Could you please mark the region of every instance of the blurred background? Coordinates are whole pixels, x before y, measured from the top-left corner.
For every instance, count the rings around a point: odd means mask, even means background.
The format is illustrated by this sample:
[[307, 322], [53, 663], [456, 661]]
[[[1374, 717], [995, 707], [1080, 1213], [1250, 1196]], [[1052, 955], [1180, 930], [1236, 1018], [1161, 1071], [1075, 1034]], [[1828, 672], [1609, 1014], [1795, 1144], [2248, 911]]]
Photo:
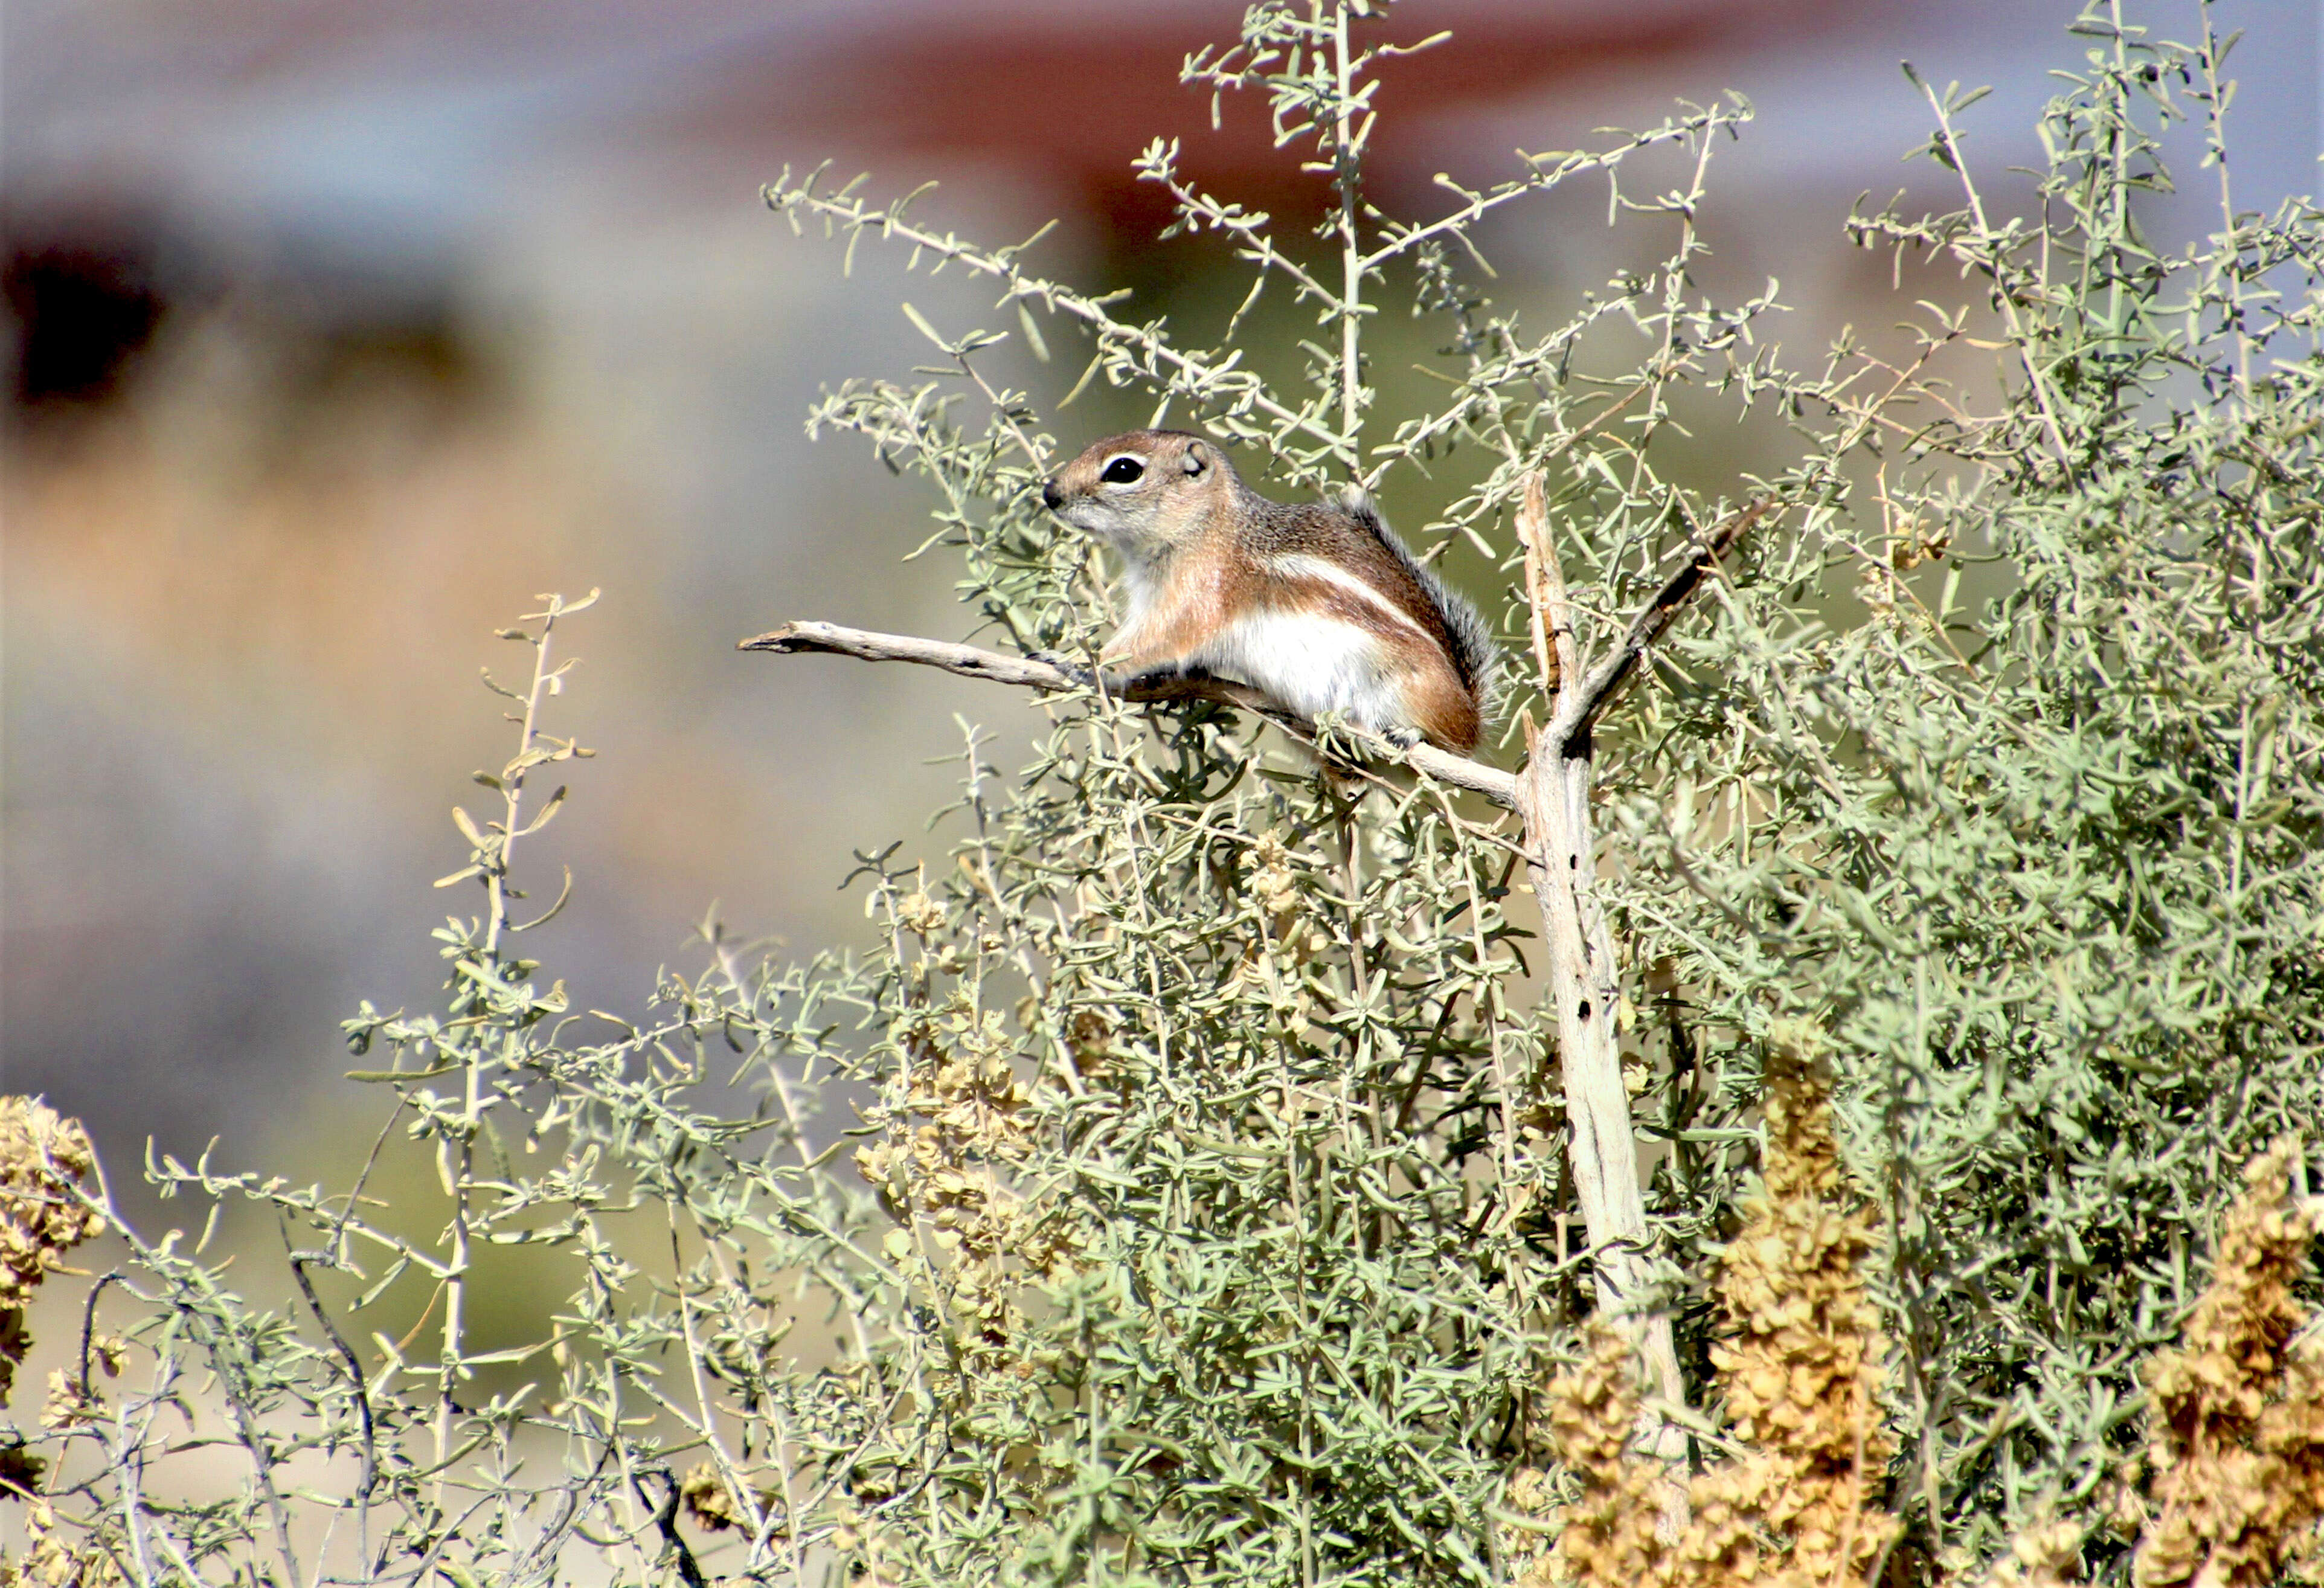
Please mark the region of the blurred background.
[[[996, 244], [1059, 217], [1036, 268], [1093, 286], [1135, 288], [1141, 315], [1221, 297], [1228, 263], [1198, 245], [1150, 243], [1164, 214], [1129, 162], [1157, 133], [1185, 138], [1188, 168], [1219, 193], [1297, 217], [1317, 192], [1270, 151], [1263, 106], [1228, 103], [1222, 125], [1175, 79], [1185, 51], [1236, 32], [1232, 1], [576, 0], [7, 0], [5, 21], [5, 956], [0, 957], [0, 1081], [86, 1118], [115, 1169], [225, 1134], [224, 1162], [304, 1170], [359, 1149], [337, 1025], [360, 998], [422, 1009], [438, 996], [430, 925], [474, 898], [428, 885], [465, 858], [447, 815], [508, 752], [509, 733], [476, 674], [528, 654], [490, 636], [548, 591], [606, 593], [567, 642], [584, 660], [551, 725], [599, 750], [530, 858], [536, 881], [572, 865], [574, 906], [526, 945], [589, 1006], [635, 1009], [713, 904], [735, 930], [811, 946], [863, 932], [856, 898], [834, 891], [854, 850], [908, 840], [952, 789], [964, 716], [1017, 738], [1029, 725], [1019, 697], [908, 668], [737, 655], [733, 641], [796, 615], [960, 636], [944, 555], [898, 564], [927, 531], [927, 494], [844, 438], [810, 444], [799, 420], [818, 389], [856, 374], [901, 377], [929, 351], [895, 306], [906, 295], [941, 326], [1001, 323], [956, 276], [904, 278], [898, 254], [796, 238], [756, 198], [786, 162], [866, 170], [882, 197], [939, 178], [924, 214]], [[1455, 37], [1390, 76], [1373, 152], [1383, 200], [1407, 215], [1444, 208], [1434, 173], [1482, 184], [1513, 171], [1512, 149], [1573, 148], [1733, 88], [1760, 116], [1716, 162], [1705, 226], [1727, 287], [1781, 281], [1787, 347], [1808, 357], [1843, 323], [1891, 320], [1888, 262], [1847, 249], [1840, 225], [1859, 191], [1950, 204], [1932, 166], [1901, 164], [1926, 122], [1896, 63], [1997, 90], [1968, 121], [1981, 177], [2034, 162], [2033, 112], [2080, 53], [2069, 0], [1411, 0], [1392, 31]], [[2245, 28], [2234, 136], [2241, 206], [2312, 190], [2323, 116], [2316, 0], [2230, 0], [2222, 20]], [[1499, 230], [1497, 298], [1558, 310], [1647, 242], [1609, 241], [1597, 187]], [[2171, 240], [2216, 225], [2216, 189], [2189, 165], [2151, 221]], [[1067, 448], [1139, 414], [1101, 400], [1070, 411]], [[2136, 13], [2165, 35], [2196, 29], [2191, 5], [2143, 0]], [[1054, 400], [1086, 354], [1019, 375]], [[1744, 461], [1707, 435], [1706, 478]]]

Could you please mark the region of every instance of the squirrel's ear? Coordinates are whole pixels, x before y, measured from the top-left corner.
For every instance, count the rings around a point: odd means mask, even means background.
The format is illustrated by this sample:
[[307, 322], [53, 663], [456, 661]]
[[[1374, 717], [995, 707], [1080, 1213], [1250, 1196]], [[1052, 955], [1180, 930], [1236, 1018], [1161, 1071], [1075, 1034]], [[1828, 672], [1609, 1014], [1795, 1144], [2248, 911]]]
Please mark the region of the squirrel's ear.
[[1185, 448], [1182, 459], [1182, 468], [1188, 476], [1199, 476], [1208, 466], [1205, 445], [1198, 441], [1190, 441]]

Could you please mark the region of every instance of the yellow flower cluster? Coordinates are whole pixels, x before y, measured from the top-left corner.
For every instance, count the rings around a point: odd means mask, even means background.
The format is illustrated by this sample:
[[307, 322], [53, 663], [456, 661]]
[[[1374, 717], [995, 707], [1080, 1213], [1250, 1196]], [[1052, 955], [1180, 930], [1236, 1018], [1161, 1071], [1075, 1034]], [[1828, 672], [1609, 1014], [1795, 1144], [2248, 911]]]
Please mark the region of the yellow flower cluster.
[[1256, 863], [1245, 884], [1246, 893], [1260, 912], [1264, 929], [1254, 934], [1236, 968], [1231, 984], [1250, 1002], [1272, 1010], [1273, 1022], [1296, 1041], [1306, 1041], [1312, 1031], [1317, 1002], [1301, 969], [1331, 948], [1330, 937], [1305, 919], [1305, 901], [1292, 864], [1293, 854], [1276, 833], [1264, 833], [1252, 844], [1251, 855]]
[[[1554, 1583], [1659, 1585], [1675, 1581], [1669, 1547], [1658, 1535], [1668, 1477], [1661, 1464], [1640, 1457], [1632, 1446], [1639, 1409], [1637, 1351], [1628, 1331], [1602, 1319], [1591, 1325], [1582, 1363], [1551, 1384], [1542, 1410], [1549, 1444], [1579, 1486], [1579, 1494], [1555, 1515], [1559, 1527], [1552, 1546], [1535, 1559], [1523, 1588], [1545, 1588]], [[1511, 1486], [1511, 1502], [1536, 1514], [1550, 1509], [1547, 1476], [1526, 1468]]]
[[[695, 1464], [679, 1482], [678, 1492], [681, 1504], [690, 1519], [709, 1533], [748, 1528], [749, 1519], [715, 1463], [706, 1460]], [[780, 1496], [771, 1488], [757, 1488], [754, 1497], [761, 1511], [779, 1507]], [[779, 1521], [775, 1532], [781, 1537]]]
[[2050, 1516], [2022, 1529], [1986, 1578], [1987, 1588], [2061, 1588], [2079, 1578], [2085, 1528], [2071, 1519]]

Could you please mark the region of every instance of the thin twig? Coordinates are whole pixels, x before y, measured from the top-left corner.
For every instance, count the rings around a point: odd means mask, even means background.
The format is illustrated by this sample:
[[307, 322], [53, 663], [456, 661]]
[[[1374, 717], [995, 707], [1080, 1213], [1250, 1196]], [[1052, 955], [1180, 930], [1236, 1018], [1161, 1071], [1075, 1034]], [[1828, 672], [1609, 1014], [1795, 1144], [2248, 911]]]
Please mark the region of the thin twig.
[[789, 186], [786, 178], [761, 190], [769, 208], [785, 215], [803, 210], [853, 233], [870, 232], [909, 244], [918, 252], [1005, 282], [1011, 300], [1039, 302], [1045, 309], [1081, 320], [1103, 343], [1141, 353], [1157, 375], [1179, 391], [1217, 402], [1231, 414], [1255, 409], [1280, 425], [1285, 434], [1302, 432], [1334, 449], [1351, 444], [1311, 412], [1291, 410], [1270, 397], [1250, 373], [1217, 367], [1170, 344], [1157, 328], [1120, 322], [1108, 311], [1107, 303], [1019, 270], [1010, 251], [988, 254], [948, 233], [940, 235], [905, 222], [899, 205], [883, 209], [844, 194], [825, 195]]
[[[2020, 318], [2014, 289], [2004, 274], [2006, 250], [1995, 247], [1985, 263], [1994, 285], [1995, 299], [2006, 319], [2010, 335], [2043, 419], [2043, 429], [2064, 469], [2070, 472], [2074, 459], [2059, 415], [2030, 342], [2030, 335]], [[1958, 174], [1978, 235], [1977, 242], [1991, 245], [1997, 240], [1964, 157], [1946, 104], [1929, 84], [1915, 79], [1934, 114], [1950, 167]]]
[[1567, 753], [1576, 739], [1585, 736], [1615, 692], [1621, 687], [1645, 652], [1665, 634], [1704, 577], [1759, 520], [1778, 505], [1775, 497], [1762, 497], [1722, 522], [1698, 547], [1696, 555], [1665, 584], [1653, 600], [1635, 616], [1620, 643], [1590, 674], [1576, 691], [1561, 702], [1556, 719], [1545, 736], [1550, 753]]
[[652, 1519], [679, 1576], [687, 1588], [707, 1588], [707, 1582], [696, 1557], [675, 1525], [682, 1493], [680, 1481], [666, 1467], [656, 1467], [640, 1474], [659, 1477], [668, 1487], [668, 1498], [659, 1506]]
[[289, 1231], [278, 1214], [278, 1224], [286, 1250], [286, 1256], [299, 1288], [309, 1310], [346, 1370], [351, 1391], [358, 1412], [362, 1436], [362, 1469], [355, 1494], [359, 1503], [368, 1500], [377, 1482], [374, 1421], [364, 1372], [359, 1358], [325, 1309], [307, 1271], [307, 1264], [314, 1260], [334, 1268], [337, 1267], [326, 1253], [301, 1252], [290, 1248]]
[[127, 1288], [128, 1281], [117, 1268], [99, 1277], [91, 1286], [85, 1300], [80, 1341], [78, 1390], [81, 1401], [86, 1404], [94, 1399], [91, 1379], [91, 1365], [95, 1337], [95, 1323], [99, 1299], [108, 1288], [116, 1284]]

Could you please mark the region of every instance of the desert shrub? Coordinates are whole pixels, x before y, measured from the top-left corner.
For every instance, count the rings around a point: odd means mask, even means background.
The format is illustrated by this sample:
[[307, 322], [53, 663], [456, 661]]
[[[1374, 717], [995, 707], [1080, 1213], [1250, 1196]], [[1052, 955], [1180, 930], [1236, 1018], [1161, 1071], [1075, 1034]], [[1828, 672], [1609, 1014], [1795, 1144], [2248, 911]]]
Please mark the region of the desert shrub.
[[[1092, 689], [1044, 696], [1037, 741], [1013, 771], [972, 730], [944, 841], [856, 855], [868, 946], [784, 959], [707, 931], [700, 972], [664, 977], [644, 1025], [598, 1013], [525, 954], [513, 867], [565, 797], [540, 788], [586, 752], [550, 733], [569, 605], [552, 598], [508, 635], [531, 656], [489, 818], [460, 817], [473, 913], [443, 927], [444, 1008], [350, 1020], [380, 1134], [433, 1160], [441, 1229], [419, 1236], [374, 1205], [372, 1169], [337, 1187], [164, 1159], [147, 1173], [184, 1203], [256, 1206], [283, 1228], [288, 1264], [228, 1270], [208, 1243], [124, 1224], [94, 1164], [48, 1162], [52, 1188], [120, 1228], [125, 1258], [95, 1284], [75, 1395], [9, 1459], [38, 1536], [12, 1571], [52, 1583], [653, 1581], [1451, 1584], [1545, 1571], [1595, 1471], [1556, 1432], [1577, 1404], [1621, 1408], [1594, 1459], [1618, 1474], [1627, 1419], [1692, 1428], [1706, 1468], [1747, 1474], [1780, 1384], [1720, 1404], [1714, 1361], [1765, 1376], [1793, 1338], [1866, 1424], [1840, 1510], [1879, 1519], [1817, 1556], [1765, 1504], [1720, 1522], [1719, 1560], [1969, 1579], [1993, 1559], [2127, 1580], [2149, 1403], [2189, 1370], [2142, 1370], [2195, 1303], [2213, 1223], [2255, 1151], [2319, 1117], [2319, 235], [2312, 208], [2240, 214], [2225, 182], [2223, 42], [2161, 42], [2097, 4], [2075, 24], [2087, 53], [2042, 118], [2048, 162], [2021, 207], [1969, 182], [1954, 128], [1974, 95], [1930, 91], [1932, 158], [1962, 180], [1956, 214], [1859, 213], [1854, 243], [1959, 267], [1957, 302], [1919, 305], [1910, 335], [1786, 363], [1766, 338], [1775, 292], [1714, 302], [1695, 282], [1713, 153], [1750, 113], [1725, 101], [1587, 152], [1544, 153], [1422, 223], [1380, 214], [1361, 186], [1371, 83], [1401, 51], [1380, 5], [1254, 5], [1236, 42], [1188, 61], [1196, 88], [1259, 97], [1330, 196], [1312, 239], [1193, 186], [1165, 143], [1139, 169], [1249, 271], [1251, 296], [1214, 331], [1149, 320], [816, 171], [767, 189], [779, 217], [988, 282], [1000, 329], [924, 326], [939, 364], [831, 392], [811, 420], [926, 484], [974, 629], [1006, 650], [1088, 654], [1112, 621], [1099, 564], [1038, 507], [1068, 428], [1006, 376], [1005, 341], [1227, 440], [1279, 490], [1443, 485], [1416, 539], [1430, 557], [1466, 543], [1509, 579], [1505, 627], [1535, 664], [1509, 699], [1505, 761], [1551, 716], [1541, 579], [1515, 529], [1528, 485], [1540, 487], [1582, 646], [1600, 654], [1679, 568], [1707, 570], [1691, 605], [1591, 735], [1633, 1107], [1650, 1164], [1646, 1239], [1619, 1253], [1584, 1239], [1517, 830], [1489, 802], [1323, 725], [1323, 756], [1213, 698], [1136, 706]], [[1580, 182], [1660, 252], [1542, 327], [1490, 300], [1482, 223]], [[556, 1252], [574, 1283], [546, 1339], [488, 1350], [474, 1328], [491, 1252]], [[1720, 497], [1674, 484], [1687, 411], [1779, 417], [1789, 441]], [[1600, 1304], [1618, 1260], [1625, 1304], [1671, 1317], [1699, 1409], [1644, 1407]], [[2220, 231], [2175, 250], [2140, 224], [2179, 123], [2220, 184]], [[1385, 310], [1434, 327], [1442, 393], [1406, 412], [1379, 408], [1365, 328]], [[1241, 358], [1266, 294], [1312, 318], [1304, 383], [1271, 384]], [[1814, 1293], [1758, 1295], [1794, 1268], [1724, 1260], [1728, 1242], [1794, 1231], [1817, 1253]], [[1815, 1089], [1769, 1106], [1767, 1056], [1816, 1031]], [[392, 1338], [381, 1298], [417, 1283], [426, 1313]], [[1749, 529], [1723, 562], [1702, 549], [1716, 525]]]

